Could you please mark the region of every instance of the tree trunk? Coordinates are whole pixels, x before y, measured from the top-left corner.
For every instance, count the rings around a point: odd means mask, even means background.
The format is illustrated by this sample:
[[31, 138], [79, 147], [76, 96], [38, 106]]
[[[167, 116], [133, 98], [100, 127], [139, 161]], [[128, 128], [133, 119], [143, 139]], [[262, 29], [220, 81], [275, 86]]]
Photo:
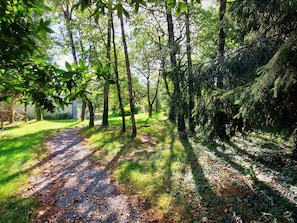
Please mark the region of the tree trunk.
[[[176, 114], [177, 111], [178, 123], [178, 131], [182, 137], [186, 135], [185, 122], [183, 113], [182, 108], [182, 100], [180, 88], [180, 72], [177, 66], [176, 55], [176, 49], [174, 37], [174, 29], [173, 22], [172, 13], [170, 10], [167, 14], [168, 37], [168, 43], [170, 50], [170, 58], [172, 73], [171, 77], [173, 82], [174, 88], [173, 98], [171, 100], [171, 106], [170, 110], [172, 114], [170, 115]], [[166, 11], [167, 9], [168, 8], [166, 4]]]
[[92, 102], [90, 100], [86, 99], [87, 101], [88, 106], [89, 110], [89, 117], [90, 115], [89, 120], [89, 126], [90, 128], [94, 127], [94, 108]]
[[[161, 62], [161, 70], [159, 75], [162, 75], [164, 81], [166, 92], [169, 98], [171, 98], [172, 97], [167, 80], [167, 76], [165, 70], [165, 68], [166, 58], [162, 57]], [[168, 117], [171, 122], [175, 123], [177, 121], [175, 120], [176, 116], [174, 110], [174, 106], [171, 106], [171, 102], [170, 104], [170, 108]], [[159, 51], [161, 52], [163, 51], [163, 47], [161, 41], [161, 37], [159, 34], [158, 39]], [[160, 80], [161, 79], [158, 79], [158, 83]]]
[[81, 117], [81, 121], [84, 121], [85, 120], [85, 116], [86, 104], [86, 100], [82, 100], [82, 104]]
[[147, 84], [146, 88], [147, 94], [148, 107], [149, 113], [149, 118], [153, 117], [152, 116], [152, 106], [150, 92], [150, 85], [149, 74], [146, 79], [147, 79]]
[[127, 46], [125, 34], [124, 23], [123, 16], [124, 15], [120, 14], [120, 18], [122, 37], [123, 45], [124, 49], [126, 66], [126, 70], [128, 81], [129, 98], [130, 110], [130, 114], [132, 125], [132, 133], [131, 137], [134, 138], [136, 137], [137, 133], [136, 124], [134, 114], [134, 103], [133, 90], [131, 73], [130, 68], [130, 64]]
[[[224, 30], [224, 25], [223, 23], [226, 10], [226, 0], [220, 0], [219, 3], [219, 28], [218, 40], [217, 57], [219, 65], [219, 69], [223, 68], [221, 67], [224, 60], [225, 39], [226, 36]], [[223, 79], [220, 69], [217, 78], [217, 87], [223, 88]]]
[[42, 121], [43, 120], [42, 113], [40, 106], [37, 104], [35, 104], [35, 110], [36, 120], [38, 121]]
[[[71, 13], [71, 9], [70, 9], [68, 4], [66, 2], [66, 6], [65, 10], [62, 6], [62, 10], [64, 14], [65, 22], [68, 36], [70, 43], [71, 50], [74, 63], [77, 64], [78, 62], [77, 56], [76, 53], [76, 48], [74, 42], [73, 34], [71, 26], [71, 19], [72, 21]], [[73, 118], [76, 118], [77, 111], [77, 107], [75, 106], [73, 106], [77, 104], [77, 103], [73, 101], [72, 112], [72, 113]], [[83, 110], [82, 108], [82, 113], [86, 114], [85, 113], [85, 110]], [[83, 121], [84, 119], [85, 118], [80, 119]], [[84, 109], [87, 107], [85, 106], [84, 106]]]
[[[172, 73], [170, 78], [173, 79], [174, 91], [172, 95], [171, 96], [170, 105], [169, 116], [169, 120], [174, 123], [176, 122], [176, 116], [177, 110], [176, 105], [177, 89], [176, 82], [178, 81], [174, 80], [178, 77], [173, 77], [174, 74], [175, 76], [176, 66], [176, 61], [175, 48], [174, 31], [172, 15], [171, 11], [167, 12], [167, 16], [168, 36], [168, 43], [170, 50], [170, 59], [171, 63]], [[167, 4], [166, 6], [166, 12], [167, 10]]]
[[102, 122], [102, 126], [106, 126], [110, 125], [108, 123], [108, 109], [109, 105], [108, 107], [109, 90], [109, 86], [106, 86], [105, 84], [104, 89], [104, 100], [103, 113]]
[[14, 97], [11, 103], [10, 111], [10, 115], [9, 122], [11, 124], [13, 124], [15, 120], [15, 106], [16, 100]]
[[[158, 76], [157, 84], [156, 86], [156, 90], [153, 98], [151, 102], [149, 102], [149, 117], [152, 117], [153, 107], [153, 103], [154, 105], [155, 101], [157, 101], [159, 87], [160, 79], [161, 71]], [[156, 103], [157, 105], [159, 104], [157, 103]], [[158, 110], [158, 108], [155, 109]]]
[[114, 28], [113, 17], [112, 13], [110, 13], [111, 20], [112, 36], [113, 45], [114, 59], [114, 70], [116, 79], [117, 93], [119, 104], [120, 109], [121, 113], [122, 121], [122, 127], [121, 132], [125, 132], [126, 130], [125, 120], [124, 107], [122, 102], [121, 91], [119, 79], [118, 66], [118, 62], [116, 46], [115, 39], [115, 32]]
[[71, 27], [71, 9], [70, 11], [69, 6], [67, 3], [65, 10], [62, 6], [62, 8], [64, 15], [66, 27], [68, 36], [70, 43], [71, 50], [73, 58], [75, 64], [77, 64], [78, 60], [77, 60], [75, 44], [74, 45], [73, 33]]
[[25, 103], [24, 106], [24, 122], [27, 123], [28, 122], [27, 109], [27, 103]]
[[[195, 128], [194, 124], [194, 120], [192, 112], [194, 108], [193, 88], [193, 81], [192, 62], [191, 56], [192, 50], [191, 46], [190, 27], [190, 22], [189, 11], [188, 9], [188, 13], [185, 14], [186, 35], [187, 51], [187, 60], [188, 66], [187, 64], [188, 76], [188, 95], [189, 93], [188, 115], [189, 129], [191, 133], [194, 133], [195, 130], [193, 129]], [[188, 4], [188, 2], [189, 1], [185, 0], [186, 4]]]
[[172, 100], [173, 96], [174, 95], [170, 93], [169, 87], [166, 75], [165, 76], [165, 72], [163, 72], [163, 78], [165, 86], [166, 91], [168, 96], [169, 96], [170, 100], [170, 103], [169, 110], [168, 118], [172, 123], [176, 123], [176, 118], [175, 105], [174, 107]]
[[71, 49], [73, 57], [74, 63], [77, 64], [78, 60], [77, 61], [76, 51], [74, 43], [72, 30], [71, 29], [69, 24], [67, 27], [67, 29], [70, 41]]
[[153, 113], [153, 104], [149, 103], [148, 106], [149, 114], [149, 118], [151, 118]]
[[[108, 120], [109, 102], [109, 77], [108, 80], [105, 81], [104, 90], [104, 104], [103, 113], [102, 126], [107, 126], [109, 125]], [[111, 18], [109, 18], [108, 21], [107, 39], [106, 50], [106, 57], [109, 64], [111, 61], [111, 53], [110, 55], [111, 47]]]

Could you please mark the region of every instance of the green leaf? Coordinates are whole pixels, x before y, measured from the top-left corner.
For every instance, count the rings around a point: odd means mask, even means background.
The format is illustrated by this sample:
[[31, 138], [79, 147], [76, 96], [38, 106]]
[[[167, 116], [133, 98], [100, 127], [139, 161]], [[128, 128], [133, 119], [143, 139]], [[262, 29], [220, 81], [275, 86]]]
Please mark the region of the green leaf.
[[42, 18], [39, 23], [39, 25], [37, 29], [37, 32], [53, 33], [54, 33], [54, 31], [48, 27], [50, 25], [51, 21], [49, 20], [44, 21]]
[[123, 14], [128, 18], [130, 18], [130, 16], [127, 10], [125, 10], [123, 6], [121, 4], [117, 4], [115, 7], [115, 9], [117, 12], [118, 17], [120, 18]]
[[180, 14], [184, 13], [188, 14], [189, 10], [189, 8], [187, 4], [188, 3], [182, 2], [178, 2], [176, 9], [177, 16], [178, 15], [182, 15]]
[[167, 12], [170, 12], [175, 6], [175, 1], [173, 0], [167, 0]]
[[7, 97], [6, 100], [7, 103], [11, 103], [13, 98], [11, 97]]
[[65, 68], [66, 66], [67, 71], [72, 71], [72, 68], [70, 64], [66, 61], [65, 64]]
[[79, 62], [79, 66], [81, 67], [85, 67], [85, 65], [84, 61], [80, 59]]

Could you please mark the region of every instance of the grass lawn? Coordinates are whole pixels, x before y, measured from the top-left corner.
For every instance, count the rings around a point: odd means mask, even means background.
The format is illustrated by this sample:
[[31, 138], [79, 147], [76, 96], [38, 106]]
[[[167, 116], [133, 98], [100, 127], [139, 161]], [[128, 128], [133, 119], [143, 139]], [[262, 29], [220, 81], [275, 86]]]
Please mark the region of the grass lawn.
[[[94, 153], [93, 159], [100, 165], [106, 165], [106, 169], [109, 170], [123, 192], [130, 194], [131, 199], [137, 200], [153, 219], [157, 219], [162, 222], [297, 222], [297, 175], [297, 162], [289, 158], [292, 152], [292, 141], [284, 139], [263, 133], [253, 133], [246, 136], [236, 136], [231, 138], [230, 142], [214, 141], [206, 141], [202, 133], [185, 140], [181, 141], [176, 133], [177, 129], [175, 125], [171, 124], [161, 112], [148, 119], [147, 114], [136, 114], [138, 133], [135, 139], [130, 139], [130, 117], [126, 118], [128, 131], [120, 134], [121, 124], [121, 117], [110, 117], [109, 127], [82, 128], [82, 132], [87, 138]], [[19, 193], [28, 187], [28, 178], [36, 169], [41, 159], [47, 154], [44, 145], [45, 140], [55, 134], [59, 129], [86, 126], [87, 121], [82, 124], [72, 120], [55, 121], [30, 122], [29, 123], [7, 128], [0, 132], [0, 222], [27, 222], [38, 204], [33, 197], [24, 198]]]
[[88, 139], [94, 151], [94, 161], [100, 165], [105, 164], [124, 192], [130, 193], [132, 199], [138, 200], [143, 207], [153, 218], [163, 222], [294, 222], [297, 217], [295, 196], [297, 192], [296, 166], [293, 161], [286, 160], [292, 150], [292, 142], [264, 134], [258, 134], [254, 133], [244, 137], [240, 136], [233, 137], [230, 142], [208, 141], [201, 134], [187, 140], [181, 141], [176, 133], [176, 126], [168, 122], [165, 116], [159, 113], [149, 120], [147, 114], [136, 115], [138, 133], [135, 139], [130, 138], [130, 120], [127, 116], [128, 133], [120, 134], [120, 127], [121, 119], [117, 117], [111, 117], [109, 122], [110, 126], [105, 128], [100, 127], [83, 129], [83, 133]]
[[52, 121], [31, 122], [26, 124], [21, 124], [9, 127], [6, 127], [4, 131], [0, 131], [0, 222], [28, 222], [32, 210], [37, 204], [33, 197], [23, 198], [18, 192], [28, 187], [28, 178], [32, 172], [36, 169], [40, 160], [45, 157], [46, 151], [44, 143], [47, 138], [52, 136], [60, 129], [73, 127], [79, 124], [76, 120], [56, 120]]

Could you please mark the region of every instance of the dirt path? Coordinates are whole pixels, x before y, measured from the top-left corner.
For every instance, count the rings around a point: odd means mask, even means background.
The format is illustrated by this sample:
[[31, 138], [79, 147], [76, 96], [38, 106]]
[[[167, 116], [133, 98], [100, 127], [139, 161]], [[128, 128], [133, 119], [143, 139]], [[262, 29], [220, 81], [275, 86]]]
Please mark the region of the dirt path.
[[35, 219], [31, 222], [148, 222], [145, 216], [138, 211], [128, 198], [118, 192], [116, 186], [111, 183], [108, 172], [104, 170], [105, 166], [94, 166], [90, 158], [91, 154], [79, 133], [79, 129], [68, 129], [61, 132], [47, 143], [49, 151], [47, 158], [40, 164], [41, 172], [40, 176], [34, 176], [31, 180], [30, 194], [37, 196], [41, 203], [41, 205], [36, 214]]

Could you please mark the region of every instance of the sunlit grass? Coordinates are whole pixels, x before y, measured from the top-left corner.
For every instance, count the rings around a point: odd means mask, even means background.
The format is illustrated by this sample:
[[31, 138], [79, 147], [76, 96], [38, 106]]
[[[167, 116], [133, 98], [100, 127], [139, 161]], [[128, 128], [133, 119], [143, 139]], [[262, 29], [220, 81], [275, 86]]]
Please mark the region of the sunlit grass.
[[[148, 118], [148, 114], [139, 114], [135, 115], [138, 132], [136, 138], [131, 139], [131, 123], [130, 118], [126, 116], [127, 132], [121, 134], [121, 117], [110, 117], [109, 122], [110, 126], [105, 128], [98, 127], [92, 129], [86, 128], [82, 131], [89, 139], [95, 151], [94, 159], [101, 165], [105, 165], [111, 172], [114, 178], [132, 194], [139, 198], [143, 207], [157, 219], [163, 222], [223, 222], [225, 217], [229, 215], [227, 205], [239, 213], [243, 208], [250, 204], [250, 200], [245, 198], [248, 194], [249, 188], [243, 180], [248, 176], [244, 170], [244, 164], [232, 159], [237, 153], [225, 154], [225, 150], [229, 148], [248, 156], [247, 152], [242, 151], [239, 142], [230, 143], [223, 148], [223, 142], [217, 143], [201, 136], [203, 131], [187, 140], [181, 141], [177, 133], [177, 127], [168, 121], [166, 116], [160, 113], [154, 114], [152, 118]], [[246, 140], [247, 146], [246, 151], [259, 147], [261, 151], [280, 150], [285, 143], [274, 142], [269, 138], [257, 136], [258, 140]], [[268, 213], [275, 213], [273, 206], [261, 207], [262, 203], [257, 200], [256, 209], [251, 206], [247, 209], [249, 219], [259, 219], [256, 215], [260, 215], [264, 210]], [[291, 206], [286, 200], [283, 205], [284, 209]], [[277, 220], [285, 218], [278, 212]], [[242, 203], [235, 199], [236, 195]], [[223, 191], [226, 198], [222, 195]], [[261, 196], [260, 192], [257, 196]]]
[[85, 125], [74, 120], [56, 120], [52, 121], [31, 122], [26, 124], [18, 124], [18, 125], [5, 128], [5, 130], [0, 132], [0, 215], [0, 222], [24, 222], [28, 216], [29, 210], [36, 205], [36, 201], [32, 198], [28, 198], [24, 199], [19, 195], [19, 191], [28, 187], [28, 178], [34, 169], [38, 166], [38, 162], [46, 156], [46, 149], [44, 145], [45, 140], [52, 136], [60, 129], [83, 125]]
[[132, 193], [136, 193], [142, 197], [148, 207], [158, 218], [162, 218], [163, 215], [171, 210], [175, 194], [179, 186], [178, 181], [172, 178], [182, 178], [187, 165], [186, 161], [185, 150], [176, 133], [176, 126], [167, 121], [167, 117], [162, 113], [155, 113], [152, 118], [148, 118], [148, 113], [143, 114], [138, 114], [135, 116], [138, 133], [136, 139], [131, 139], [131, 124], [130, 119], [126, 116], [127, 128], [127, 133], [120, 133], [121, 127], [121, 117], [111, 117], [109, 120], [110, 127], [93, 129], [85, 128], [82, 133], [89, 137], [88, 139], [96, 151], [94, 157], [99, 163], [104, 164], [111, 168], [114, 177], [132, 191]]

